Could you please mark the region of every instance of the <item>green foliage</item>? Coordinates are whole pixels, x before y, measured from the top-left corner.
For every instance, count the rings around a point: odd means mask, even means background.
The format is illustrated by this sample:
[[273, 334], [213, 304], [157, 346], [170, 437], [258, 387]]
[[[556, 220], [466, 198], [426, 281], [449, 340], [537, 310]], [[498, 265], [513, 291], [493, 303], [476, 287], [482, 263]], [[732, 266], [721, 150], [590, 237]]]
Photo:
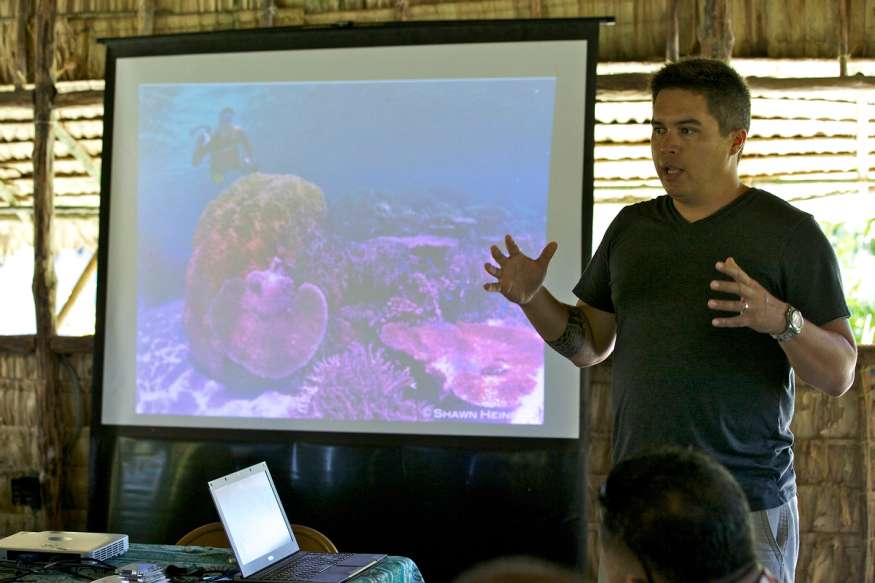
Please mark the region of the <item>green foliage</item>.
[[841, 267], [845, 292], [851, 315], [850, 322], [858, 344], [875, 344], [875, 287], [875, 272], [872, 268], [875, 263], [875, 217], [867, 220], [839, 223], [821, 223], [821, 226], [828, 237], [837, 255]]

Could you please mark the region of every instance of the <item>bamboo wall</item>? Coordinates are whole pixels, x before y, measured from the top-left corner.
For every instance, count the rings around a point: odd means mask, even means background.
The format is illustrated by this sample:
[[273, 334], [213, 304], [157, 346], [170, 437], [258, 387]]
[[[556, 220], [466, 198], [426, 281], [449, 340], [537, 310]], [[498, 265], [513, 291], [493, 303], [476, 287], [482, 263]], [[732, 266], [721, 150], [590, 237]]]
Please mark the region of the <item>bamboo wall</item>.
[[[795, 449], [800, 519], [801, 547], [796, 579], [801, 583], [875, 582], [875, 532], [875, 470], [870, 463], [875, 450], [875, 431], [873, 401], [875, 394], [875, 346], [861, 347], [855, 383], [850, 392], [838, 399], [826, 395], [801, 382], [797, 388], [796, 410], [792, 426], [796, 439]], [[589, 396], [591, 430], [590, 435], [588, 493], [588, 556], [591, 561], [587, 571], [588, 580], [595, 582], [598, 564], [598, 530], [595, 504], [597, 492], [611, 468], [610, 444], [612, 427], [610, 407], [610, 367], [608, 363], [595, 368]]]
[[[154, 33], [163, 34], [254, 27], [269, 21], [275, 26], [320, 25], [343, 21], [380, 22], [403, 20], [513, 19], [538, 17], [615, 16], [616, 26], [603, 28], [600, 44], [600, 61], [659, 60], [666, 54], [667, 0], [461, 0], [437, 2], [432, 0], [280, 0], [270, 3], [274, 6], [268, 21], [262, 8], [266, 0], [58, 0], [57, 46], [55, 46], [60, 79], [102, 79], [104, 51], [96, 39]], [[729, 0], [736, 57], [805, 58], [838, 56], [838, 14], [835, 0]], [[848, 0], [848, 47], [851, 57], [875, 57], [875, 0]], [[0, 0], [0, 85], [14, 83], [17, 30], [16, 13], [21, 0]], [[681, 55], [698, 53], [697, 32], [705, 0], [681, 0], [679, 14], [679, 45]], [[139, 5], [154, 7], [151, 18], [138, 11]]]
[[[47, 523], [45, 509], [33, 510], [25, 506], [13, 506], [11, 502], [11, 479], [26, 476], [40, 476], [40, 456], [37, 450], [37, 425], [36, 386], [41, 382], [37, 358], [33, 353], [0, 352], [0, 468], [0, 538], [21, 530], [43, 530]], [[67, 530], [85, 530], [88, 492], [88, 464], [92, 354], [88, 353], [62, 354], [61, 377], [64, 399], [59, 405], [63, 412], [66, 447], [63, 454], [64, 476], [62, 487], [63, 527]]]
[[[795, 447], [801, 527], [801, 549], [797, 581], [811, 583], [875, 582], [875, 522], [869, 519], [875, 511], [875, 468], [870, 462], [875, 452], [875, 425], [871, 421], [875, 412], [875, 346], [861, 347], [856, 383], [848, 394], [836, 400], [804, 385], [799, 386], [793, 429], [798, 440]], [[0, 352], [0, 435], [4, 444], [4, 454], [0, 460], [0, 537], [21, 530], [44, 528], [43, 512], [11, 505], [10, 479], [26, 475], [36, 475], [39, 457], [35, 447], [35, 386], [38, 381], [37, 362], [33, 354]], [[64, 529], [84, 531], [87, 505], [88, 430], [92, 355], [88, 352], [63, 356], [68, 366], [62, 366], [62, 378], [66, 399], [63, 405], [69, 446], [65, 458], [65, 482], [63, 486]], [[588, 402], [591, 412], [588, 509], [589, 530], [588, 553], [591, 562], [586, 569], [590, 580], [594, 581], [598, 563], [595, 494], [610, 469], [611, 416], [610, 411], [610, 363], [595, 367]]]

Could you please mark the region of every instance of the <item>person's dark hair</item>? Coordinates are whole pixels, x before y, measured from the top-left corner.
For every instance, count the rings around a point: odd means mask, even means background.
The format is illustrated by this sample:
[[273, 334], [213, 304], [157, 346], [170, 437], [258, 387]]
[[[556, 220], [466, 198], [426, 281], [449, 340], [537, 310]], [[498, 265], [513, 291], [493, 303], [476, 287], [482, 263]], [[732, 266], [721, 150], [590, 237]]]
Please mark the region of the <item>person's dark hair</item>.
[[750, 130], [751, 102], [750, 93], [744, 80], [733, 68], [719, 60], [700, 58], [693, 58], [666, 65], [652, 77], [650, 86], [653, 100], [655, 100], [660, 91], [668, 89], [679, 89], [691, 91], [703, 95], [707, 102], [710, 114], [718, 121], [721, 134], [725, 136], [731, 131], [737, 129]]
[[453, 581], [453, 583], [582, 583], [583, 579], [579, 574], [566, 568], [540, 558], [528, 556], [509, 556], [489, 560], [479, 564], [468, 570]]
[[673, 583], [713, 581], [755, 564], [755, 558], [748, 506], [744, 493], [736, 481], [724, 467], [704, 454], [679, 448], [665, 448], [619, 463], [610, 473], [600, 495], [602, 532], [609, 540], [623, 544], [638, 558], [650, 578], [654, 572]]

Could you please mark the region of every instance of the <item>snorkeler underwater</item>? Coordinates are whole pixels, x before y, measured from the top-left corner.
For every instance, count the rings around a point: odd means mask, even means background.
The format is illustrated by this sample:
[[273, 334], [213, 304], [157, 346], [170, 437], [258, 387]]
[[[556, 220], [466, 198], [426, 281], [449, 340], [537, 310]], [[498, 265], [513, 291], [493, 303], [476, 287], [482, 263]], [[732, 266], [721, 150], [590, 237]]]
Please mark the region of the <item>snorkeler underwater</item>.
[[198, 166], [204, 157], [209, 157], [209, 167], [211, 176], [214, 182], [223, 183], [228, 173], [241, 172], [255, 172], [256, 168], [253, 158], [253, 150], [251, 142], [246, 132], [240, 127], [234, 124], [234, 110], [230, 107], [225, 107], [220, 111], [218, 122], [214, 129], [202, 124], [192, 129], [191, 133], [196, 136], [196, 142], [192, 158], [192, 166]]

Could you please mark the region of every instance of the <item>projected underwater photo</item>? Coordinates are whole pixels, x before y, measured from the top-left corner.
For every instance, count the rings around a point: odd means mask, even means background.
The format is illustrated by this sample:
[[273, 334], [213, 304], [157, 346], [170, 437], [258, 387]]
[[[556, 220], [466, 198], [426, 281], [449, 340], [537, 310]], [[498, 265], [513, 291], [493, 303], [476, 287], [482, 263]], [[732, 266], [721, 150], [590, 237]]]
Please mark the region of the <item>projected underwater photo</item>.
[[142, 85], [139, 90], [139, 167], [136, 408], [137, 414], [362, 421], [543, 424], [544, 418], [544, 345], [518, 307], [482, 290], [490, 247], [511, 232], [524, 251], [535, 255], [545, 245], [555, 82], [550, 78], [318, 83]]

